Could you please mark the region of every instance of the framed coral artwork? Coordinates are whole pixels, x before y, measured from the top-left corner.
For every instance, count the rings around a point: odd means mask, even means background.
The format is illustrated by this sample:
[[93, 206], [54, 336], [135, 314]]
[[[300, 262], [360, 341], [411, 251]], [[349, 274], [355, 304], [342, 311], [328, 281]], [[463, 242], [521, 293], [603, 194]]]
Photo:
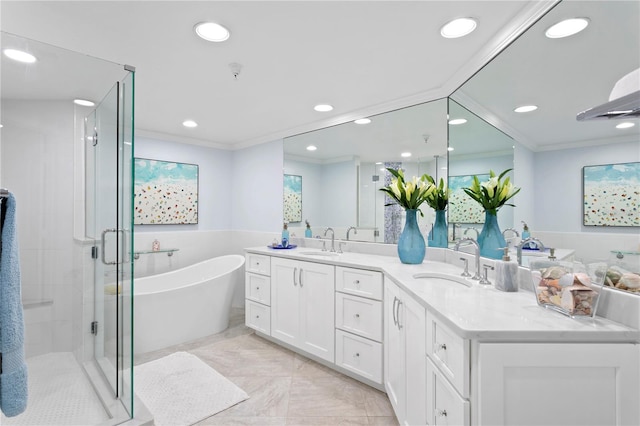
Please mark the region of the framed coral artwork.
[[480, 175], [472, 175], [450, 176], [448, 180], [448, 185], [450, 192], [448, 207], [448, 219], [449, 223], [478, 224], [484, 223], [485, 216], [483, 207], [464, 192], [463, 188], [472, 186], [473, 181], [473, 177], [477, 176], [482, 183], [490, 178], [489, 174], [478, 174]]
[[640, 226], [640, 162], [584, 166], [582, 170], [583, 180], [583, 222], [585, 226], [602, 226], [633, 227]]
[[139, 158], [134, 158], [134, 225], [162, 224], [198, 224], [198, 165]]
[[284, 174], [284, 221], [289, 223], [294, 222], [302, 222], [302, 176]]

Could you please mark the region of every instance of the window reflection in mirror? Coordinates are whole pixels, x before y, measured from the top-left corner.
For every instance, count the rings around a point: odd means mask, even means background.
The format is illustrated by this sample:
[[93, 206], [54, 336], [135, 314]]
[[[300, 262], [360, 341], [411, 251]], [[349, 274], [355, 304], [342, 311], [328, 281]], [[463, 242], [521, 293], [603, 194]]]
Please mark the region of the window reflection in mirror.
[[[436, 178], [447, 178], [447, 98], [433, 101], [369, 117], [370, 122], [366, 124], [347, 123], [285, 138], [284, 143], [284, 174], [302, 176], [302, 222], [290, 223], [288, 228], [297, 236], [304, 236], [305, 220], [310, 221], [313, 237], [322, 236], [326, 227], [332, 227], [335, 231], [336, 238], [346, 239], [347, 230], [352, 226], [357, 229], [349, 232], [349, 240], [385, 243], [396, 243], [403, 226], [404, 215], [392, 207], [385, 207], [384, 193], [378, 190], [389, 183], [390, 176], [384, 167], [403, 168], [407, 177], [418, 176], [427, 173]], [[425, 239], [436, 216], [425, 203], [422, 209], [425, 216], [419, 220]], [[403, 157], [402, 153], [411, 153], [411, 157]], [[307, 150], [312, 145], [316, 150]]]

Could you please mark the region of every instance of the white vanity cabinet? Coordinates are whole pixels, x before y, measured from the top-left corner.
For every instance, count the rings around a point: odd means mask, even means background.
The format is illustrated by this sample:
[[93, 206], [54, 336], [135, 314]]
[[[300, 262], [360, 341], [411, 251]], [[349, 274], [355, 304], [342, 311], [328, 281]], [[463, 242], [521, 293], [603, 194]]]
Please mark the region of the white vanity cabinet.
[[385, 357], [384, 362], [384, 382], [385, 388], [400, 424], [413, 425], [426, 425], [426, 408], [427, 392], [426, 375], [425, 308], [417, 302], [394, 283], [385, 277], [384, 284], [384, 315], [385, 319], [384, 348]]
[[249, 327], [266, 334], [270, 334], [271, 329], [270, 324], [271, 319], [270, 304], [271, 291], [270, 286], [270, 257], [262, 255], [248, 253], [245, 258], [245, 323]]
[[272, 257], [270, 269], [271, 273], [271, 336], [281, 341], [289, 344], [327, 361], [334, 363], [334, 266], [324, 264]]
[[477, 394], [474, 425], [514, 425], [519, 424], [556, 425], [639, 425], [638, 385], [640, 364], [638, 344], [572, 343], [478, 343]]
[[377, 384], [382, 385], [383, 367], [382, 361], [383, 357], [382, 340], [383, 331], [382, 308], [383, 283], [382, 274], [379, 272], [336, 266], [335, 316], [336, 336], [336, 365], [346, 369]]

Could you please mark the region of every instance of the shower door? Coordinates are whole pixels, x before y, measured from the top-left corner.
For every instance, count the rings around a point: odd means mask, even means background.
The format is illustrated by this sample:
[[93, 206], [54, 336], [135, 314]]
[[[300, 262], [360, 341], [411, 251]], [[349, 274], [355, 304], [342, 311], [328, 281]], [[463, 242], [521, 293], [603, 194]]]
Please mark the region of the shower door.
[[133, 98], [133, 71], [123, 81], [117, 82], [95, 110], [85, 119], [87, 200], [86, 225], [95, 242], [90, 253], [94, 263], [94, 313], [91, 325], [94, 343], [93, 348], [94, 360], [108, 385], [109, 395], [102, 395], [103, 402], [112, 412], [124, 409], [130, 418], [133, 414], [132, 349], [132, 301], [133, 286], [132, 223]]

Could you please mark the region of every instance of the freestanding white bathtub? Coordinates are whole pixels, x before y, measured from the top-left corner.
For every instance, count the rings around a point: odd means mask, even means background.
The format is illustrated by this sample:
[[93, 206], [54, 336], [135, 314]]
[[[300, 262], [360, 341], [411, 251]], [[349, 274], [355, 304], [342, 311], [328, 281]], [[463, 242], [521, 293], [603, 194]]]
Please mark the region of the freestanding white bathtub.
[[178, 344], [223, 331], [228, 327], [231, 304], [235, 286], [241, 278], [241, 268], [246, 260], [240, 255], [227, 255], [206, 260], [196, 264], [162, 274], [134, 279], [134, 354], [140, 354]]

